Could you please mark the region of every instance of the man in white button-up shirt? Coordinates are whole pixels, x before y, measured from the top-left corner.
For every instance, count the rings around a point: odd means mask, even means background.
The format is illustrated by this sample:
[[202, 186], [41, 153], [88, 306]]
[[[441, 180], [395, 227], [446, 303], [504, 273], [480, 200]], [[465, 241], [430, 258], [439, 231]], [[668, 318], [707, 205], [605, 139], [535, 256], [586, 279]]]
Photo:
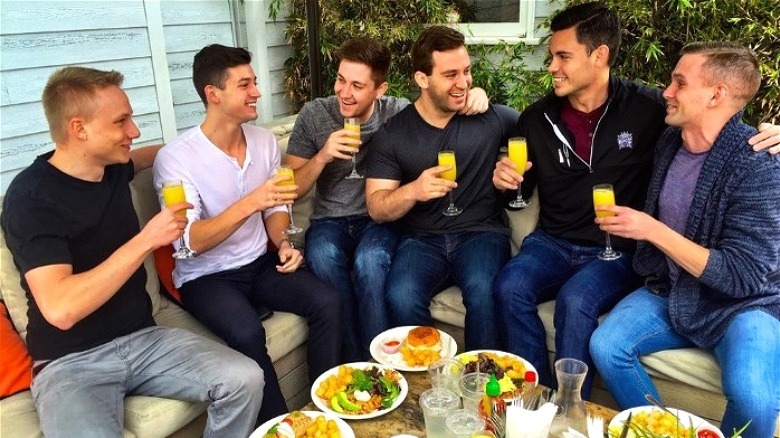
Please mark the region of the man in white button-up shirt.
[[[260, 308], [290, 312], [306, 317], [309, 325], [309, 374], [312, 381], [323, 372], [338, 364], [340, 350], [339, 293], [300, 266], [303, 259], [283, 233], [289, 222], [286, 206], [292, 204], [297, 186], [277, 186], [285, 177], [273, 175], [280, 164], [280, 152], [273, 134], [268, 130], [245, 123], [257, 119], [256, 103], [260, 97], [248, 50], [215, 45], [204, 47], [194, 58], [193, 79], [198, 93], [206, 106], [206, 119], [202, 124], [183, 133], [160, 151], [154, 165], [155, 186], [160, 188], [164, 181], [178, 179], [184, 182], [187, 200], [195, 207], [187, 212], [189, 223], [184, 238], [197, 257], [177, 260], [174, 272], [174, 285], [180, 290], [183, 306], [232, 347], [257, 361], [265, 372], [267, 383], [259, 420], [264, 421], [288, 411], [267, 349]], [[278, 250], [269, 252], [269, 240]]]

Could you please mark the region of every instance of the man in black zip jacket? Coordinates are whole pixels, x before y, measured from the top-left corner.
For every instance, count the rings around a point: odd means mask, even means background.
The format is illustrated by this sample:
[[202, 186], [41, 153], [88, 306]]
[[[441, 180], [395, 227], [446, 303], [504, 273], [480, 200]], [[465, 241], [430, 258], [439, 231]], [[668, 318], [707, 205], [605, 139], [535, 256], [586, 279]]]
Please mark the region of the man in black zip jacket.
[[[537, 312], [537, 303], [555, 299], [556, 358], [576, 358], [588, 364], [590, 370], [582, 388], [583, 397], [589, 398], [592, 383], [593, 367], [588, 348], [589, 338], [598, 325], [598, 318], [638, 285], [639, 280], [631, 267], [635, 242], [617, 237], [612, 237], [612, 246], [623, 255], [615, 260], [601, 260], [598, 256], [605, 246], [605, 235], [594, 222], [592, 192], [594, 184], [613, 184], [616, 202], [639, 210], [643, 208], [652, 167], [656, 141], [665, 128], [665, 104], [661, 90], [640, 85], [610, 74], [620, 43], [620, 25], [616, 14], [600, 3], [588, 3], [571, 7], [557, 14], [551, 21], [550, 62], [548, 69], [552, 75], [554, 91], [527, 108], [519, 118], [518, 129], [528, 142], [529, 171], [521, 176], [507, 158], [498, 163], [493, 176], [493, 184], [501, 190], [516, 190], [520, 181], [526, 200], [537, 187], [540, 213], [538, 228], [524, 240], [519, 254], [508, 262], [494, 281], [497, 307], [507, 334], [508, 350], [527, 359], [537, 368], [540, 382], [549, 386], [554, 384], [549, 362], [544, 328]], [[762, 133], [750, 140], [760, 148], [777, 143], [777, 126], [766, 125]]]

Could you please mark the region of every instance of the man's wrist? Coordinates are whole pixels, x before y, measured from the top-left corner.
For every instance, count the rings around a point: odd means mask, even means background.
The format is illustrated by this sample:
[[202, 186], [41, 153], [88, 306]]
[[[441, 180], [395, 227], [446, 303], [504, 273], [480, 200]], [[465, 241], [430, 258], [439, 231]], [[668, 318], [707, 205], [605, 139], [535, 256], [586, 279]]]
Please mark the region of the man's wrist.
[[279, 240], [278, 248], [281, 249], [283, 245], [283, 244], [287, 243], [289, 247], [294, 249], [295, 248], [292, 242], [289, 238], [283, 238], [280, 242]]

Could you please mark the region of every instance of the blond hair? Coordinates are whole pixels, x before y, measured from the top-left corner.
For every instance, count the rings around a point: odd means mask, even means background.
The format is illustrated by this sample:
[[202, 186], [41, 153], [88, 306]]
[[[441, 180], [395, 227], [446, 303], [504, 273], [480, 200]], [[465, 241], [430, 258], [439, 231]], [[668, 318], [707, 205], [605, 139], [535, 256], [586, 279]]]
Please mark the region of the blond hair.
[[116, 71], [105, 71], [84, 67], [69, 66], [61, 69], [52, 74], [48, 80], [42, 94], [42, 101], [51, 136], [55, 143], [65, 141], [67, 137], [67, 122], [74, 117], [80, 117], [90, 118], [95, 110], [94, 96], [97, 90], [113, 86], [120, 87], [124, 79], [122, 74]]
[[735, 103], [740, 107], [744, 107], [755, 95], [760, 87], [761, 77], [757, 57], [749, 48], [735, 43], [727, 42], [698, 42], [687, 45], [681, 50], [681, 55], [692, 54], [700, 54], [706, 58], [702, 68], [705, 82], [709, 87], [721, 83], [728, 85], [733, 94]]

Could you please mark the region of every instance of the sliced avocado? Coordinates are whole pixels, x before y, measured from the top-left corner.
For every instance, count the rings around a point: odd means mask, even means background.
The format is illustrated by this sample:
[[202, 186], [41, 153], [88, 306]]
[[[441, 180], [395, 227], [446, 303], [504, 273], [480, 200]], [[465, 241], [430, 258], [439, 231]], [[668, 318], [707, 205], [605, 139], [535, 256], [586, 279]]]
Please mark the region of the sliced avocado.
[[343, 413], [344, 411], [338, 401], [338, 397], [339, 396], [335, 395], [330, 399], [330, 406], [333, 410], [334, 411], [338, 413]]
[[344, 409], [351, 411], [356, 411], [360, 409], [360, 407], [349, 400], [345, 392], [340, 392], [337, 394], [338, 402]]

